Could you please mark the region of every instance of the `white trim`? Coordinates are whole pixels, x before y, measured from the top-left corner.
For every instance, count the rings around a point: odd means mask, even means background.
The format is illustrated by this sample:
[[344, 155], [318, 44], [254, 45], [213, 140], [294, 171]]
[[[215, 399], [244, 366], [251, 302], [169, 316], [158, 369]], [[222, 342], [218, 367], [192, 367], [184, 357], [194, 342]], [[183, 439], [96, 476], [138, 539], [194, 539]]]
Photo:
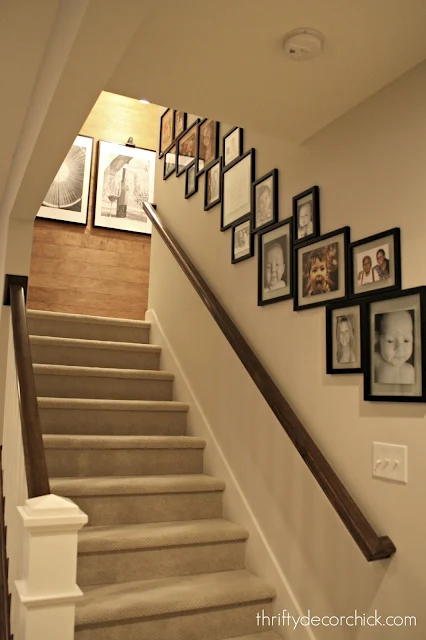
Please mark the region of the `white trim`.
[[77, 586], [72, 590], [68, 592], [60, 594], [50, 594], [34, 596], [29, 595], [27, 580], [16, 580], [15, 585], [20, 601], [28, 609], [32, 609], [49, 607], [57, 605], [62, 606], [66, 604], [74, 604], [77, 600], [83, 596], [82, 590]]

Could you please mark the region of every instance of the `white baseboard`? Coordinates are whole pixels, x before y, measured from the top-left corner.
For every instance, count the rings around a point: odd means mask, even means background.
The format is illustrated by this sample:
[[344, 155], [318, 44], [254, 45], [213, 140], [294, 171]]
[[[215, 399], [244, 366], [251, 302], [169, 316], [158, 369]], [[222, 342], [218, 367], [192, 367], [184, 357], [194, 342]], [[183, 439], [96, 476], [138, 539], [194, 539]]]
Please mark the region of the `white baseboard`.
[[[248, 569], [276, 588], [277, 594], [274, 614], [279, 615], [285, 611], [296, 617], [304, 615], [286, 578], [245, 496], [242, 488], [238, 482], [226, 457], [215, 436], [214, 431], [196, 397], [190, 382], [164, 332], [160, 322], [154, 310], [150, 309], [146, 313], [146, 320], [151, 322], [151, 343], [162, 347], [161, 368], [175, 374], [174, 389], [174, 398], [191, 406], [188, 416], [188, 432], [192, 435], [204, 438], [207, 444], [205, 452], [205, 462], [204, 469], [207, 474], [220, 478], [226, 482], [226, 489], [224, 493], [224, 516], [244, 526], [249, 532], [249, 539], [247, 543], [246, 564]], [[293, 640], [316, 640], [312, 627], [305, 627], [298, 624], [296, 630], [291, 627], [275, 624], [271, 630], [285, 638]]]

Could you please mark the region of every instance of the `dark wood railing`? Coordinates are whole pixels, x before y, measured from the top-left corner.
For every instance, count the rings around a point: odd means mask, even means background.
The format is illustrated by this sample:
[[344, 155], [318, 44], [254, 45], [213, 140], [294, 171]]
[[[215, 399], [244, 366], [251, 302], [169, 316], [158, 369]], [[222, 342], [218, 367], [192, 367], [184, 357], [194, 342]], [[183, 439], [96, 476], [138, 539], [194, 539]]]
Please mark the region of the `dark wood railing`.
[[352, 537], [368, 561], [374, 561], [392, 556], [397, 551], [389, 536], [378, 536], [298, 418], [262, 364], [216, 297], [177, 241], [151, 205], [144, 203], [145, 210], [156, 229], [208, 309], [261, 393], [347, 528]]
[[50, 490], [45, 453], [40, 422], [28, 331], [27, 322], [25, 297], [26, 277], [7, 275], [6, 279], [5, 296], [5, 304], [11, 307], [12, 326], [19, 395], [23, 446], [28, 493], [28, 497], [32, 498], [49, 494]]

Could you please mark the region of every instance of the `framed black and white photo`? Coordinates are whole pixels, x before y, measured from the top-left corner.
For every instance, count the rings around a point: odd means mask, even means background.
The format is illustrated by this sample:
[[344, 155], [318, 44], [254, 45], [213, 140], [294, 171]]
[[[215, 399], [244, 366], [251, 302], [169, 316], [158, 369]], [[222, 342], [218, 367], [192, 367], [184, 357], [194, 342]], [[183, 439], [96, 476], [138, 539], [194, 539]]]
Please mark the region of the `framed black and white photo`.
[[264, 228], [272, 224], [278, 220], [278, 170], [274, 169], [260, 178], [253, 183], [253, 232], [255, 233]]
[[225, 168], [227, 166], [243, 154], [243, 129], [238, 127], [233, 127], [228, 133], [223, 136], [222, 151], [223, 164]]
[[65, 158], [50, 187], [37, 214], [37, 217], [86, 225], [87, 221], [89, 193], [93, 147], [93, 138], [79, 135]]
[[349, 303], [346, 301], [326, 306], [326, 368], [327, 374], [351, 374], [363, 372], [362, 363], [362, 354], [363, 307], [358, 303]]
[[350, 266], [351, 296], [356, 297], [370, 294], [377, 291], [389, 291], [401, 289], [401, 263], [400, 240], [400, 228], [394, 228], [389, 230], [352, 243], [350, 247]]
[[314, 186], [293, 197], [294, 242], [296, 244], [320, 236], [320, 217], [319, 190], [318, 186]]
[[240, 262], [254, 256], [254, 236], [252, 233], [252, 217], [249, 215], [232, 228], [232, 255], [231, 260], [232, 264]]
[[292, 253], [292, 219], [288, 218], [273, 225], [259, 232], [258, 261], [258, 306], [265, 305], [292, 298], [292, 286], [293, 282], [292, 271], [293, 266]]
[[297, 245], [294, 250], [294, 269], [295, 277], [294, 310], [300, 310], [315, 307], [334, 301], [346, 299], [348, 288], [348, 277], [347, 258], [350, 239], [350, 227], [344, 227], [313, 240]]
[[175, 110], [174, 115], [174, 139], [178, 138], [185, 130], [187, 125], [187, 114], [183, 111]]
[[165, 151], [169, 148], [172, 143], [174, 139], [174, 109], [169, 108], [161, 115], [160, 122], [159, 154], [160, 159], [164, 155]]
[[179, 176], [183, 174], [187, 166], [196, 160], [197, 148], [197, 125], [198, 121], [195, 121], [177, 141], [177, 156], [176, 175]]
[[143, 202], [154, 202], [155, 160], [155, 151], [133, 147], [105, 141], [99, 141], [98, 174], [94, 220], [94, 226], [146, 234], [151, 234], [152, 225], [143, 209]]
[[205, 174], [204, 204], [204, 210], [207, 211], [221, 202], [221, 173], [222, 159], [220, 158], [212, 164], [206, 169]]
[[176, 170], [176, 143], [168, 149], [164, 155], [163, 179], [165, 180], [173, 174]]
[[190, 197], [196, 193], [198, 189], [198, 178], [196, 174], [196, 164], [194, 160], [190, 165], [188, 165], [186, 169], [185, 180], [185, 197], [186, 199]]
[[218, 158], [219, 146], [219, 123], [213, 120], [207, 118], [200, 121], [198, 125], [197, 146], [197, 174], [199, 175], [213, 162]]
[[238, 222], [247, 215], [252, 213], [252, 184], [255, 178], [255, 149], [251, 149], [236, 160], [222, 171], [221, 231], [226, 230]]
[[371, 401], [379, 401], [426, 402], [426, 372], [424, 346], [425, 340], [426, 286], [377, 295], [367, 299], [365, 331], [365, 352], [364, 399]]

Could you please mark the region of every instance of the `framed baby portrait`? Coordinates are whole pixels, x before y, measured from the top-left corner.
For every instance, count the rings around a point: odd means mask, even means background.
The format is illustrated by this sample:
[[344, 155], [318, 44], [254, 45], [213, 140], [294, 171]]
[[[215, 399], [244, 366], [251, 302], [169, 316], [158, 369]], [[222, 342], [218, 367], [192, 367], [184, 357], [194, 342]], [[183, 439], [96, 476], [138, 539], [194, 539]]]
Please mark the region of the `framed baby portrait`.
[[305, 241], [309, 239], [314, 238], [320, 235], [320, 225], [319, 216], [320, 212], [319, 197], [319, 190], [318, 186], [314, 186], [309, 189], [293, 197], [293, 217], [294, 239], [294, 244]]
[[209, 166], [211, 167], [206, 169], [205, 174], [204, 207], [206, 212], [221, 202], [221, 173], [222, 159], [220, 158]]
[[265, 305], [292, 298], [292, 219], [288, 218], [273, 225], [259, 232], [258, 259], [258, 306]]
[[362, 363], [362, 345], [363, 313], [364, 307], [358, 303], [352, 305], [345, 301], [326, 307], [326, 370], [327, 374], [350, 374], [363, 372]]
[[366, 310], [365, 335], [364, 347], [365, 351], [364, 400], [375, 401], [426, 402], [426, 373], [424, 348], [425, 340], [426, 286], [379, 295], [368, 299]]
[[164, 154], [163, 177], [164, 180], [171, 176], [176, 170], [176, 143]]
[[188, 165], [186, 169], [185, 180], [185, 198], [187, 199], [196, 193], [198, 189], [198, 179], [196, 173], [196, 164], [194, 160], [190, 165]]
[[179, 176], [183, 174], [187, 166], [196, 160], [197, 148], [197, 122], [196, 120], [177, 141], [177, 154], [176, 175]]
[[222, 177], [221, 223], [221, 231], [224, 231], [232, 226], [241, 220], [247, 215], [252, 213], [252, 184], [255, 178], [255, 149], [251, 149], [236, 160], [223, 170]]
[[174, 109], [169, 108], [161, 115], [160, 122], [159, 156], [160, 158], [163, 156], [166, 150], [172, 143], [174, 139]]
[[198, 127], [198, 134], [197, 139], [198, 143], [197, 148], [197, 175], [199, 175], [213, 162], [217, 159], [219, 150], [219, 123], [213, 120], [207, 118], [199, 122]]
[[348, 289], [348, 280], [347, 257], [350, 238], [350, 230], [347, 226], [296, 246], [294, 252], [294, 271], [295, 277], [294, 310], [300, 310], [315, 307], [326, 304], [332, 301], [338, 301], [346, 298]]
[[376, 291], [389, 291], [401, 289], [401, 263], [400, 240], [400, 228], [395, 228], [351, 243], [349, 264], [350, 270], [350, 297], [356, 297], [370, 294]]
[[176, 110], [174, 114], [174, 139], [178, 138], [183, 132], [186, 128], [187, 115], [184, 111]]
[[272, 224], [278, 220], [278, 169], [273, 170], [257, 180], [253, 184], [253, 192], [252, 196], [253, 206], [253, 231], [254, 233]]
[[243, 154], [243, 129], [238, 127], [233, 127], [228, 133], [223, 136], [222, 150], [222, 154], [223, 162], [224, 167], [228, 165]]
[[249, 215], [238, 224], [232, 228], [232, 253], [231, 260], [232, 264], [240, 262], [254, 256], [254, 236], [252, 233], [252, 217]]

